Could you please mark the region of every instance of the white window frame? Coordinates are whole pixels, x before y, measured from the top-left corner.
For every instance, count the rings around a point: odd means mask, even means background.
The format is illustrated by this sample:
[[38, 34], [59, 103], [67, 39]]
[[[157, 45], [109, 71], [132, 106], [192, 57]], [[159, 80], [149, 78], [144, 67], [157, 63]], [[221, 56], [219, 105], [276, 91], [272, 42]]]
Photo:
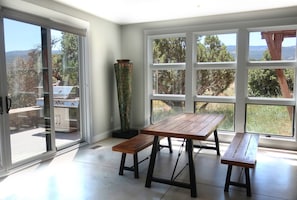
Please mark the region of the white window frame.
[[[246, 96], [246, 104], [263, 105], [289, 106], [293, 106], [295, 111], [293, 118], [294, 118], [295, 122], [297, 117], [296, 112], [296, 97], [297, 91], [296, 93], [297, 79], [297, 51], [296, 49], [295, 56], [295, 60], [291, 61], [292, 60], [283, 60], [261, 61], [249, 61], [249, 56], [247, 51], [246, 59], [247, 61], [245, 68], [246, 68], [246, 74], [245, 76], [247, 80], [248, 74], [248, 70], [251, 69], [293, 69], [295, 73], [295, 80], [294, 84], [293, 97], [291, 98], [274, 98], [254, 97], [250, 97]], [[266, 25], [265, 27], [249, 28], [247, 30], [248, 34], [248, 38], [250, 32], [276, 31], [279, 30], [290, 30], [294, 29], [297, 30], [297, 26], [295, 25], [291, 25], [289, 26], [271, 26], [267, 27]], [[296, 140], [297, 138], [296, 134], [296, 121], [293, 126], [293, 136], [290, 140]], [[274, 136], [272, 137], [277, 138], [281, 140], [286, 138], [279, 136]], [[297, 33], [296, 35], [296, 42], [297, 40]], [[297, 46], [297, 41], [296, 43], [296, 48]]]
[[[152, 71], [155, 70], [172, 70], [170, 69], [179, 70], [186, 70], [186, 62], [184, 63], [155, 63], [154, 64], [152, 54], [153, 56], [153, 49], [152, 47], [154, 38], [155, 39], [160, 39], [176, 37], [186, 37], [186, 33], [176, 33], [172, 34], [164, 34], [158, 35], [148, 36], [147, 43], [146, 43], [148, 47], [147, 50], [148, 53], [147, 64], [148, 67], [146, 69], [147, 76], [146, 82], [148, 86], [146, 91], [149, 91], [145, 94], [148, 94], [147, 103], [150, 104], [152, 100], [164, 100], [181, 101], [185, 101], [186, 97], [186, 95], [180, 94], [153, 94]], [[146, 108], [146, 123], [151, 123], [152, 121], [150, 108]]]
[[[152, 56], [150, 40], [163, 36], [166, 37], [172, 33], [184, 33], [186, 37], [186, 93], [184, 97], [185, 101], [185, 112], [194, 112], [194, 101], [205, 101], [217, 103], [235, 103], [235, 132], [245, 132], [245, 105], [250, 103], [276, 105], [286, 105], [295, 106], [294, 117], [296, 121], [297, 111], [296, 89], [297, 83], [297, 59], [294, 61], [271, 61], [266, 64], [272, 68], [282, 66], [285, 68], [291, 68], [295, 69], [294, 97], [291, 99], [284, 99], [280, 98], [274, 99], [247, 97], [248, 69], [250, 68], [267, 65], [263, 62], [254, 62], [248, 60], [249, 48], [249, 32], [254, 31], [274, 30], [297, 29], [296, 18], [288, 19], [255, 20], [255, 21], [229, 23], [200, 25], [188, 27], [153, 30], [145, 30], [145, 63], [144, 67], [145, 77], [145, 123], [149, 124], [151, 99], [170, 100], [180, 100], [180, 97], [174, 96], [151, 95], [152, 88], [151, 77], [150, 73]], [[195, 38], [197, 34], [208, 34], [237, 33], [237, 50], [235, 62], [229, 63], [195, 63], [196, 49], [196, 43]], [[197, 96], [195, 90], [196, 77], [191, 75], [198, 69], [219, 69], [227, 67], [236, 70], [235, 85], [235, 97], [223, 97]], [[294, 136], [289, 138], [279, 137], [274, 137], [268, 138], [261, 136], [260, 145], [278, 148], [297, 149], [296, 122], [293, 127], [294, 131]], [[225, 136], [221, 138], [221, 141], [230, 142], [234, 133], [221, 132], [219, 133]]]
[[[236, 36], [236, 41], [237, 39], [238, 30], [236, 29], [231, 29], [229, 30], [222, 30], [207, 32], [198, 32], [194, 34], [195, 43], [193, 44], [195, 47], [195, 61], [193, 69], [194, 83], [193, 81], [194, 86], [193, 86], [196, 90], [196, 84], [197, 80], [196, 73], [198, 70], [211, 70], [228, 69], [235, 70], [235, 87], [237, 84], [237, 61], [237, 57], [238, 53], [236, 48], [236, 56], [234, 57], [235, 61], [225, 62], [200, 62], [196, 61], [196, 57], [197, 53], [196, 51], [197, 47], [196, 38], [200, 35], [210, 35], [231, 34], [235, 34]], [[195, 90], [194, 92], [194, 104], [197, 102], [220, 103], [223, 103], [234, 104], [234, 116], [236, 116], [236, 108], [235, 110], [236, 104], [236, 95], [237, 89], [236, 87], [235, 89], [235, 93], [234, 96], [217, 96], [197, 95]], [[235, 122], [234, 120], [234, 127], [236, 127]], [[237, 43], [236, 46], [237, 48]]]

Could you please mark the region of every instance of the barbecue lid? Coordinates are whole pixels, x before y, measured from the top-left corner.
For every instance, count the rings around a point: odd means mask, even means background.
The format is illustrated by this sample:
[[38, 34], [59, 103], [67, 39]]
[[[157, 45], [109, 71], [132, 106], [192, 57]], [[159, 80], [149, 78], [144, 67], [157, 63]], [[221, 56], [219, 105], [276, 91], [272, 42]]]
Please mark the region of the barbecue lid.
[[77, 92], [71, 90], [74, 90], [74, 86], [53, 86], [53, 98], [58, 99], [64, 99], [73, 98], [75, 97], [75, 93]]

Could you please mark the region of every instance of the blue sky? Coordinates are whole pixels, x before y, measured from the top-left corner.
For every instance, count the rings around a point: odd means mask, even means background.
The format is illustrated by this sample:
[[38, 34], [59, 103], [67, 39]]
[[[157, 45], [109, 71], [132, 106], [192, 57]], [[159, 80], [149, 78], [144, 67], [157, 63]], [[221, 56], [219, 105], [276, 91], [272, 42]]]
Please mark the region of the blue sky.
[[[34, 48], [40, 47], [41, 43], [41, 33], [40, 26], [19, 22], [12, 20], [8, 19], [4, 19], [5, 49], [7, 53], [9, 51], [35, 49]], [[61, 38], [61, 32], [52, 30], [52, 37], [55, 38]], [[60, 46], [58, 45], [54, 48], [59, 48]]]
[[[35, 48], [40, 47], [41, 41], [40, 26], [33, 25], [12, 20], [8, 19], [4, 19], [5, 43], [5, 47], [6, 51], [22, 50], [26, 50]], [[261, 45], [266, 46], [266, 42], [263, 38], [262, 40], [259, 32], [254, 32], [256, 33], [251, 33], [250, 44], [252, 46]], [[219, 34], [219, 39], [226, 45], [235, 45], [236, 43], [235, 34]], [[291, 46], [296, 45], [296, 38], [286, 38], [283, 42], [283, 46]], [[52, 38], [61, 38], [61, 32], [52, 30]], [[60, 45], [55, 45], [55, 50], [60, 48]]]
[[[251, 32], [250, 35], [250, 46], [267, 46], [266, 41], [266, 40], [261, 38], [261, 36], [260, 32]], [[234, 34], [221, 34], [217, 36], [219, 37], [219, 39], [226, 45], [236, 45], [236, 35]], [[288, 46], [292, 46], [296, 45], [296, 38], [285, 38], [282, 44], [283, 47]]]

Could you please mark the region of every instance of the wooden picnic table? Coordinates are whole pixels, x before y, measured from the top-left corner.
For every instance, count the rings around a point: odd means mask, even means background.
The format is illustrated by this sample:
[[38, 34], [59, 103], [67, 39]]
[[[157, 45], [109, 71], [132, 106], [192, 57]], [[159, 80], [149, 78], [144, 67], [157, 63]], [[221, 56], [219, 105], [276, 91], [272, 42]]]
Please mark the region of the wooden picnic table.
[[[187, 188], [191, 189], [191, 197], [197, 197], [195, 168], [193, 158], [193, 140], [206, 140], [213, 132], [215, 139], [216, 147], [212, 148], [216, 150], [219, 156], [219, 142], [217, 134], [217, 128], [221, 123], [224, 120], [225, 116], [221, 114], [199, 114], [187, 113], [168, 118], [155, 124], [150, 125], [144, 129], [140, 130], [140, 133], [145, 134], [154, 135], [154, 138], [151, 156], [145, 186], [147, 187], [151, 187], [151, 181]], [[167, 179], [155, 177], [153, 175], [156, 157], [158, 150], [159, 141], [160, 137], [169, 137], [182, 138], [186, 140], [186, 149], [188, 156], [189, 171], [190, 183], [179, 182], [172, 179]], [[203, 148], [203, 145], [198, 147]]]

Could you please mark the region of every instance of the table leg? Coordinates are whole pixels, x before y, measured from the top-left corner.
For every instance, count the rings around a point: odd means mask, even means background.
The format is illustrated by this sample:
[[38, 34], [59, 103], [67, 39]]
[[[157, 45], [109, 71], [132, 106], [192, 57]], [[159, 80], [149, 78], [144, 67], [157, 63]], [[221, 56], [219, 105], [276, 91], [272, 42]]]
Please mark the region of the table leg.
[[192, 145], [196, 148], [207, 149], [211, 149], [216, 150], [218, 156], [220, 156], [219, 142], [217, 130], [214, 130], [213, 134], [214, 132], [215, 146], [211, 146], [197, 145]]
[[186, 144], [187, 151], [188, 155], [189, 168], [190, 184], [191, 193], [191, 197], [197, 197], [196, 182], [195, 168], [193, 158], [193, 141], [191, 139], [187, 139]]
[[170, 153], [173, 153], [172, 147], [171, 138], [169, 137], [167, 137], [168, 141], [168, 145], [169, 147]]
[[218, 157], [220, 155], [219, 142], [217, 130], [214, 130], [214, 136], [216, 148], [217, 153]]
[[151, 187], [151, 185], [153, 174], [155, 162], [157, 151], [158, 153], [159, 145], [159, 138], [158, 136], [154, 136], [153, 146], [152, 149], [150, 161], [148, 170], [147, 175], [145, 186], [146, 187]]

